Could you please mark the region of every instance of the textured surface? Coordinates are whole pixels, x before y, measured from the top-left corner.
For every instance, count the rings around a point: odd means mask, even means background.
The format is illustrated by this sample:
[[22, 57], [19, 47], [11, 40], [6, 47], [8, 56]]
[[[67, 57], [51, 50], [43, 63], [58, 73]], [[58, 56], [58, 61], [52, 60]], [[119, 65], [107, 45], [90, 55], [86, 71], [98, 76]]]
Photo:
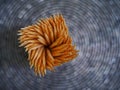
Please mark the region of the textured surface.
[[[31, 90], [35, 89], [44, 90], [99, 90], [120, 90], [120, 1], [118, 0], [58, 0], [19, 0], [0, 0], [0, 90]], [[73, 42], [77, 45], [77, 49], [80, 49], [79, 55], [76, 59], [59, 67], [56, 67], [56, 72], [53, 73], [48, 71], [46, 76], [43, 78], [34, 75], [33, 70], [29, 68], [29, 65], [27, 59], [27, 54], [25, 53], [23, 48], [18, 48], [17, 32], [20, 28], [24, 27], [33, 23], [38, 19], [47, 17], [57, 12], [61, 12], [66, 20], [70, 33], [73, 38]]]

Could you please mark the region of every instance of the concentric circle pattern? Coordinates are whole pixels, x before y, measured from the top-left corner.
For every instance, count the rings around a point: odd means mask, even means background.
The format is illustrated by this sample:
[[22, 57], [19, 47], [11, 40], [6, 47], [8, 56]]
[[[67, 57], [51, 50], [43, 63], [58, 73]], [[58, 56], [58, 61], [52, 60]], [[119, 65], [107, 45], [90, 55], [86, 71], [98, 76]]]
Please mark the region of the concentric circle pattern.
[[[120, 1], [118, 0], [0, 0], [0, 90], [58, 90], [120, 90]], [[74, 60], [70, 62], [66, 63], [61, 66], [55, 68], [57, 72], [51, 72], [47, 71], [46, 77], [35, 76], [33, 69], [29, 69], [29, 64], [27, 60], [27, 54], [23, 48], [19, 48], [17, 32], [19, 29], [35, 23], [38, 19], [48, 17], [56, 13], [62, 13], [65, 19], [69, 29], [70, 35], [72, 36], [73, 42], [76, 46], [77, 50], [80, 50], [78, 57]]]

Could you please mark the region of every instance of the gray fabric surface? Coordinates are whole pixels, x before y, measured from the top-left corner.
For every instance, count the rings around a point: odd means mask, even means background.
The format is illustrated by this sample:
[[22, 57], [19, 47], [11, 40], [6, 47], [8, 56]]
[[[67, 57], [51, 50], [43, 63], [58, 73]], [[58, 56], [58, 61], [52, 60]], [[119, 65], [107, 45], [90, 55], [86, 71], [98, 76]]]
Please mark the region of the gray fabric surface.
[[[0, 0], [0, 90], [58, 90], [120, 90], [120, 1], [118, 0]], [[29, 68], [29, 64], [27, 60], [27, 53], [24, 52], [24, 48], [18, 48], [17, 31], [21, 28], [33, 24], [37, 19], [42, 18], [48, 17], [53, 14], [61, 12], [66, 20], [71, 35], [73, 39], [73, 41], [76, 45], [78, 50], [80, 50], [79, 55], [76, 59], [59, 67], [56, 67], [56, 72], [49, 72], [48, 70], [46, 76], [43, 78], [35, 75], [32, 69]]]

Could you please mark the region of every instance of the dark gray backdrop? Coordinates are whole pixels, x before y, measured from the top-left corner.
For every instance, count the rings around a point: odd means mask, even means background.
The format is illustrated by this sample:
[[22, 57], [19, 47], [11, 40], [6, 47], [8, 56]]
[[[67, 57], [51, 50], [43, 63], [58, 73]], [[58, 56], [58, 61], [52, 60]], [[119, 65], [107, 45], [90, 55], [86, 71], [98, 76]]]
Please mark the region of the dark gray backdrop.
[[[0, 0], [0, 90], [57, 90], [120, 90], [120, 0]], [[47, 75], [43, 78], [34, 75], [33, 69], [30, 69], [27, 59], [27, 53], [24, 52], [24, 48], [18, 48], [17, 32], [20, 28], [24, 27], [33, 23], [38, 19], [48, 17], [53, 14], [58, 13], [58, 12], [62, 13], [66, 21], [69, 28], [70, 33], [73, 39], [73, 44], [74, 42], [79, 50], [80, 50], [79, 55], [76, 59], [59, 67], [56, 67], [56, 72], [52, 73], [52, 72], [47, 71]]]

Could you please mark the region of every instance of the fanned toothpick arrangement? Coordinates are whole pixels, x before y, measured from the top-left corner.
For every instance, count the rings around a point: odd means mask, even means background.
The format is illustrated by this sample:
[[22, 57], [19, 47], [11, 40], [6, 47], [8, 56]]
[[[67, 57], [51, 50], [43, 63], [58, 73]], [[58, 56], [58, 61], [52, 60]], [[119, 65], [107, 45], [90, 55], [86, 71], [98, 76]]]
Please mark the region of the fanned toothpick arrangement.
[[36, 74], [44, 76], [46, 74], [46, 70], [54, 71], [54, 67], [57, 66], [59, 66], [74, 59], [77, 55], [77, 51], [78, 52], [75, 48], [75, 45], [72, 45], [72, 39], [70, 35], [69, 36], [68, 28], [65, 22], [65, 20], [61, 14], [58, 14], [51, 16], [48, 18], [43, 19], [38, 21], [38, 22], [33, 25], [23, 28], [22, 29], [17, 32], [19, 32], [18, 35], [20, 35], [18, 41], [19, 39], [20, 45], [20, 46], [24, 46], [26, 51], [28, 52], [28, 58], [30, 66], [31, 67], [33, 67]]

